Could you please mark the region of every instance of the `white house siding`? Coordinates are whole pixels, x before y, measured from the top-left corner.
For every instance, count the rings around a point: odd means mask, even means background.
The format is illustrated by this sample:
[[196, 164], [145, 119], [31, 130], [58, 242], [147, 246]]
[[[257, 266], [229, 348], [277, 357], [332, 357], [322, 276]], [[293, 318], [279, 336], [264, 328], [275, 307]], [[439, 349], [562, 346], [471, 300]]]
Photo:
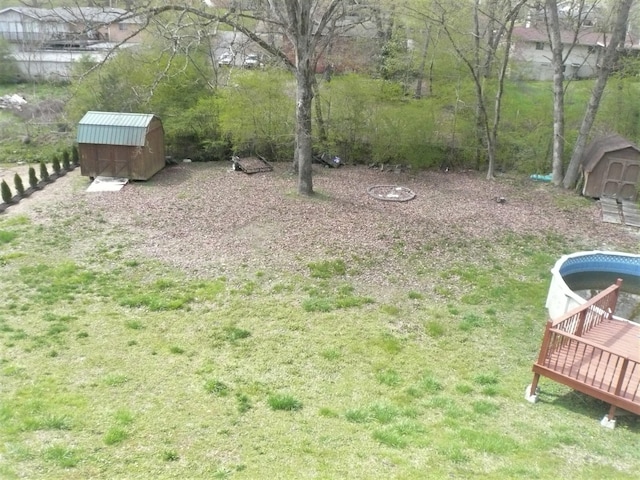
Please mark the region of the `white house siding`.
[[[512, 77], [531, 80], [549, 80], [553, 79], [552, 54], [548, 34], [543, 30], [532, 27], [515, 27], [513, 36], [514, 42], [512, 43], [510, 73]], [[563, 56], [571, 49], [570, 53], [564, 64], [566, 78], [590, 78], [596, 75], [599, 57], [604, 46], [603, 34], [588, 28], [578, 34], [577, 42], [573, 32], [565, 31], [561, 32], [564, 49]], [[537, 49], [540, 45], [543, 49]]]
[[144, 23], [141, 18], [131, 18], [118, 23], [119, 16], [126, 14], [126, 10], [112, 9], [103, 10], [98, 8], [89, 7], [80, 9], [75, 8], [42, 9], [17, 7], [13, 8], [0, 9], [0, 37], [14, 43], [26, 45], [39, 45], [49, 40], [57, 38], [63, 38], [68, 34], [84, 34], [90, 25], [96, 25], [103, 40], [119, 43], [123, 41], [141, 42], [139, 34], [134, 38], [128, 39], [132, 34], [136, 33]]
[[40, 51], [19, 51], [12, 53], [24, 78], [32, 80], [65, 81], [71, 80], [72, 71], [74, 64], [84, 58], [87, 58], [95, 62], [103, 61], [106, 57], [108, 51], [67, 51], [42, 50]]
[[11, 42], [22, 43], [40, 43], [59, 33], [64, 33], [68, 31], [67, 24], [56, 22], [47, 22], [24, 15], [14, 10], [8, 9], [3, 12], [0, 16], [0, 35], [5, 39]]
[[[543, 50], [537, 50], [535, 42], [523, 42], [515, 45], [512, 58], [513, 64], [511, 70], [511, 77], [533, 80], [547, 81], [552, 80], [554, 74], [551, 58], [551, 49], [549, 44], [545, 42]], [[597, 72], [597, 64], [598, 52], [587, 46], [580, 45], [576, 45], [567, 59], [565, 63], [565, 74], [566, 78], [589, 78], [595, 76]]]

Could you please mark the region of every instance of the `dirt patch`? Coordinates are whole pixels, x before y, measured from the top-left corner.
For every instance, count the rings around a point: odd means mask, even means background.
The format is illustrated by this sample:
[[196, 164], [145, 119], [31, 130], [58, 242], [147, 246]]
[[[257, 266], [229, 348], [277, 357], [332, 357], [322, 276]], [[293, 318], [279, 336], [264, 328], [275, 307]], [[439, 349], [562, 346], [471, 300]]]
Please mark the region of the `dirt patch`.
[[[383, 257], [391, 252], [409, 255], [431, 246], [428, 262], [446, 261], [450, 252], [447, 245], [458, 245], [465, 239], [495, 239], [511, 232], [536, 237], [552, 234], [567, 236], [593, 248], [635, 249], [638, 244], [638, 230], [601, 223], [598, 202], [580, 199], [573, 194], [521, 178], [503, 177], [491, 182], [476, 172], [457, 173], [431, 172], [382, 172], [364, 167], [348, 166], [338, 169], [316, 168], [314, 176], [315, 198], [301, 198], [296, 193], [296, 179], [286, 164], [275, 164], [273, 172], [250, 175], [232, 170], [226, 163], [191, 163], [167, 167], [147, 182], [132, 182], [116, 193], [87, 193], [88, 179], [79, 176], [79, 168], [16, 206], [10, 207], [5, 214], [27, 213], [37, 222], [51, 222], [51, 209], [62, 209], [79, 219], [71, 228], [93, 230], [98, 222], [112, 229], [113, 234], [132, 241], [134, 248], [131, 254], [149, 256], [167, 262], [195, 275], [213, 275], [244, 265], [259, 269], [302, 268], [310, 259]], [[379, 184], [404, 186], [414, 191], [417, 197], [407, 202], [383, 202], [368, 195], [367, 188]]]

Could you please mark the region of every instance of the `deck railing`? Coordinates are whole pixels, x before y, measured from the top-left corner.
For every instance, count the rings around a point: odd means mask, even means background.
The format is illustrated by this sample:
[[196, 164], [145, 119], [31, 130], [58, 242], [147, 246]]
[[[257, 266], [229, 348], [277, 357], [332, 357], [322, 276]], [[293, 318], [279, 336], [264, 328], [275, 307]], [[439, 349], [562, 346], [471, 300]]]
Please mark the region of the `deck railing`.
[[535, 392], [540, 374], [565, 385], [611, 404], [609, 418], [615, 417], [615, 406], [640, 414], [640, 365], [637, 359], [624, 355], [582, 337], [590, 330], [604, 321], [612, 318], [621, 285], [619, 281], [591, 299], [586, 303], [570, 311], [554, 321], [550, 319], [547, 323], [538, 359], [533, 368], [535, 374], [530, 391]]
[[561, 331], [578, 336], [582, 336], [604, 320], [612, 317], [618, 299], [621, 282], [619, 279], [618, 282], [604, 290], [597, 295], [593, 297], [584, 304], [574, 309], [569, 311], [554, 321], [552, 321], [552, 328]]
[[[638, 361], [615, 352], [610, 349], [580, 337], [552, 329], [549, 333], [549, 344], [556, 348], [548, 348], [544, 357], [539, 359], [535, 371], [589, 395], [633, 412], [640, 414], [640, 365]], [[557, 354], [561, 349], [564, 354]]]

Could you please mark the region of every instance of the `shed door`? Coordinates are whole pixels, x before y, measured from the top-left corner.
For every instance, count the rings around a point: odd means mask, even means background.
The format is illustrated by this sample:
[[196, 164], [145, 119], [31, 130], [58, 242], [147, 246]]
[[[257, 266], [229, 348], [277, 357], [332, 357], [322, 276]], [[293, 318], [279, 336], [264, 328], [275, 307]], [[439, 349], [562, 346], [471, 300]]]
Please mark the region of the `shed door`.
[[607, 196], [630, 200], [635, 200], [637, 193], [637, 186], [640, 179], [640, 163], [637, 161], [626, 159], [610, 157], [609, 163], [606, 176], [604, 180], [603, 192], [603, 196]]
[[126, 147], [116, 146], [103, 146], [97, 150], [97, 176], [118, 177], [128, 178], [130, 175], [130, 161], [126, 155], [128, 152]]

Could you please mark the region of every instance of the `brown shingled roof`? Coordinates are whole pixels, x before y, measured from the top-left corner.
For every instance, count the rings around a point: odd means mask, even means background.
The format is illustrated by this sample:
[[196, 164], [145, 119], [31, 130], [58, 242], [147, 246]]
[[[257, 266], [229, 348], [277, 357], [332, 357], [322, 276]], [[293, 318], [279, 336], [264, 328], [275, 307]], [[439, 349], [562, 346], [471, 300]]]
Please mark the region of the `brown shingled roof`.
[[637, 146], [621, 136], [615, 134], [599, 138], [590, 143], [590, 144], [585, 151], [582, 160], [584, 172], [591, 172], [604, 155], [609, 152], [631, 148], [639, 152], [640, 150]]

